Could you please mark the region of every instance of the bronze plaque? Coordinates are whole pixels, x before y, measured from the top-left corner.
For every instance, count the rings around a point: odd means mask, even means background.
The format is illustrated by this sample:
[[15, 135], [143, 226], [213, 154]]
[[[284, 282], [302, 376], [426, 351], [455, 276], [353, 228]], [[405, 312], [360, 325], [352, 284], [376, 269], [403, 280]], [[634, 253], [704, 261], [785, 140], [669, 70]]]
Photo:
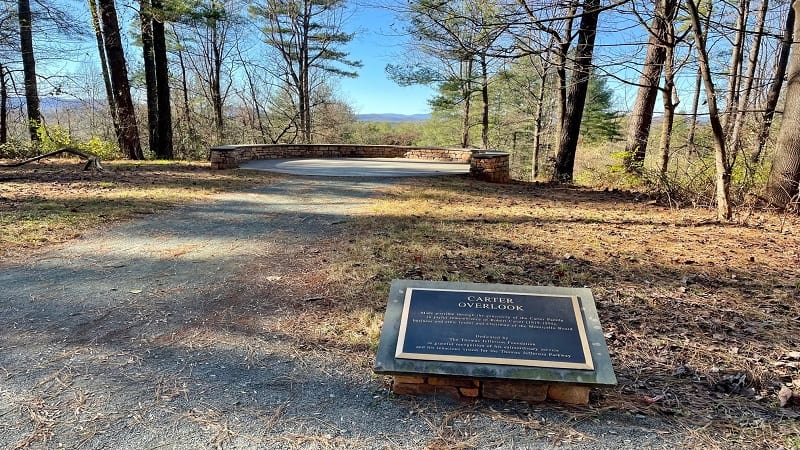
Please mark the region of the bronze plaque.
[[568, 295], [417, 288], [408, 288], [404, 299], [395, 357], [403, 359], [511, 365], [586, 370], [594, 369], [579, 298]]

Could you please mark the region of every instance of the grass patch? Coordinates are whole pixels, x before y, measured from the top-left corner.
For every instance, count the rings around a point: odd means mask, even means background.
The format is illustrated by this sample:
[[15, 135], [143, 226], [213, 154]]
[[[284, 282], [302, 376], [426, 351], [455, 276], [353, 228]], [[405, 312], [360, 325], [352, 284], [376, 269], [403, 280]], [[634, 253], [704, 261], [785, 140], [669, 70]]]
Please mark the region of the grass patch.
[[0, 227], [4, 230], [0, 237], [0, 257], [16, 254], [23, 249], [34, 248], [75, 238], [102, 224], [153, 213], [173, 206], [203, 199], [217, 192], [243, 190], [259, 183], [267, 183], [274, 179], [274, 175], [252, 171], [211, 171], [207, 164], [199, 163], [156, 161], [141, 162], [125, 161], [104, 161], [105, 172], [83, 172], [80, 160], [58, 159], [53, 161], [14, 168], [0, 168]]

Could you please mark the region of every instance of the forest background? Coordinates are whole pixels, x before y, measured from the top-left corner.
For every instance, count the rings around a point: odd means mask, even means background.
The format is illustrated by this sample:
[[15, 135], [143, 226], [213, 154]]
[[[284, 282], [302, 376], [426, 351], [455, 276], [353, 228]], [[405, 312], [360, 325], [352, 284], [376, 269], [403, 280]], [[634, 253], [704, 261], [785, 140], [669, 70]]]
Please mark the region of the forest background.
[[[509, 2], [417, 0], [364, 5], [340, 0], [58, 0], [1, 0], [0, 8], [0, 158], [20, 158], [71, 145], [107, 158], [204, 160], [211, 146], [234, 143], [346, 143], [488, 148], [511, 152], [514, 178], [653, 190], [672, 203], [716, 206], [719, 219], [730, 219], [735, 206], [750, 201], [783, 208], [796, 206], [800, 173], [800, 114], [791, 113], [800, 106], [800, 52], [791, 48], [800, 31], [794, 20], [800, 1], [597, 0]], [[428, 120], [402, 123], [358, 121], [352, 101], [342, 90], [342, 80], [359, 79], [369, 45], [353, 45], [359, 33], [376, 32], [359, 12], [368, 8], [392, 25], [381, 30], [381, 42], [393, 61], [381, 69], [399, 86], [428, 86], [430, 113]], [[393, 96], [385, 95], [386, 112], [392, 112]]]

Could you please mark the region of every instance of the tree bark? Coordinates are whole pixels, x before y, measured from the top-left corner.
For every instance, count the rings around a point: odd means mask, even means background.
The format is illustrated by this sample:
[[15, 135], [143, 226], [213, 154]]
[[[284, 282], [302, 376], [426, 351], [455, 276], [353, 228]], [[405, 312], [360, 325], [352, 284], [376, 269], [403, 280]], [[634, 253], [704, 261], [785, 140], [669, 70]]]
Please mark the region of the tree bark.
[[535, 181], [538, 176], [539, 170], [539, 162], [541, 139], [542, 126], [543, 108], [545, 89], [549, 66], [545, 63], [542, 69], [539, 88], [536, 95], [536, 101], [535, 105], [536, 111], [534, 115], [534, 129], [532, 157], [532, 176], [531, 181]]
[[675, 111], [679, 103], [675, 89], [675, 76], [674, 52], [676, 44], [676, 39], [674, 31], [674, 9], [666, 16], [667, 18], [664, 46], [665, 50], [664, 73], [664, 88], [662, 92], [664, 107], [664, 114], [660, 144], [660, 161], [659, 172], [662, 177], [666, 175], [668, 167], [671, 148], [672, 131], [675, 117]]
[[106, 95], [113, 126], [118, 145], [123, 148], [120, 140], [121, 136], [117, 114], [117, 110], [110, 78], [107, 59], [105, 49], [104, 39], [102, 33], [98, 14], [96, 0], [88, 0], [89, 7], [97, 45]]
[[736, 32], [732, 49], [730, 64], [730, 73], [728, 79], [728, 93], [725, 106], [726, 110], [724, 117], [724, 134], [729, 137], [739, 105], [741, 78], [741, 67], [743, 62], [744, 44], [744, 38], [746, 31], [747, 20], [749, 13], [749, 0], [739, 0], [738, 9], [739, 13], [736, 26]]
[[158, 130], [159, 115], [157, 95], [157, 87], [155, 63], [153, 49], [153, 31], [152, 8], [149, 0], [139, 0], [140, 14], [141, 35], [145, 81], [146, 100], [147, 104], [148, 138], [150, 152], [157, 153], [160, 146]]
[[795, 11], [791, 7], [788, 12], [786, 20], [774, 77], [770, 85], [766, 100], [762, 108], [763, 114], [755, 150], [751, 153], [750, 158], [753, 163], [758, 163], [766, 143], [774, 116], [776, 107], [779, 100], [788, 64], [791, 49], [793, 42], [793, 32], [795, 24]]
[[214, 115], [218, 142], [221, 143], [224, 139], [223, 97], [221, 87], [222, 57], [222, 53], [217, 22], [214, 18], [211, 27], [211, 43], [210, 68], [212, 72], [209, 78], [209, 82], [210, 93]]
[[153, 18], [152, 30], [153, 34], [153, 46], [157, 92], [157, 100], [159, 115], [158, 125], [159, 145], [156, 151], [156, 157], [162, 159], [174, 159], [171, 104], [171, 94], [165, 30], [165, 26], [162, 9], [163, 7], [162, 0], [150, 0], [156, 14]]
[[188, 133], [190, 137], [194, 136], [194, 131], [192, 123], [189, 99], [188, 88], [187, 73], [186, 66], [183, 55], [182, 46], [176, 33], [175, 36], [178, 47], [177, 53], [181, 74], [181, 83], [183, 107], [183, 118], [186, 123]]
[[[781, 127], [777, 139], [776, 147], [771, 169], [764, 193], [764, 198], [771, 204], [779, 208], [786, 208], [798, 194], [798, 184], [800, 180], [800, 52], [796, 47], [791, 55], [786, 92], [786, 103], [783, 114]], [[800, 41], [800, 21], [795, 21], [793, 29], [794, 41]], [[796, 18], [800, 11], [800, 0], [793, 0], [792, 7]]]
[[638, 90], [633, 110], [629, 118], [629, 126], [625, 152], [626, 156], [624, 162], [625, 170], [633, 173], [641, 171], [644, 162], [653, 116], [654, 109], [659, 89], [659, 82], [666, 57], [665, 42], [666, 24], [667, 18], [672, 16], [671, 12], [674, 8], [675, 0], [656, 0], [653, 20], [650, 29], [650, 34]]
[[710, 121], [714, 137], [715, 151], [716, 185], [717, 214], [719, 220], [724, 221], [731, 220], [731, 210], [729, 192], [731, 173], [726, 153], [725, 137], [717, 106], [714, 87], [705, 40], [698, 10], [693, 0], [686, 0], [686, 4], [689, 10], [691, 23], [695, 36], [698, 61], [705, 87]]
[[[698, 67], [695, 80], [694, 92], [690, 126], [687, 135], [687, 143], [689, 154], [698, 154], [695, 142], [696, 131], [698, 120], [699, 99], [702, 86], [702, 71]], [[713, 6], [713, 3], [709, 3], [709, 7], [708, 14], [705, 18], [705, 25], [703, 29], [707, 32], [710, 25], [711, 14]]]
[[567, 107], [560, 136], [559, 149], [556, 160], [553, 181], [560, 182], [572, 182], [575, 157], [588, 87], [589, 79], [592, 72], [592, 61], [600, 4], [600, 0], [584, 0], [582, 9], [583, 13], [578, 33], [578, 41], [575, 52], [572, 81], [567, 97]]
[[753, 32], [754, 36], [750, 51], [748, 55], [748, 64], [744, 78], [744, 83], [736, 113], [736, 117], [733, 126], [732, 134], [729, 141], [733, 147], [732, 152], [735, 159], [743, 147], [742, 138], [742, 129], [745, 123], [745, 114], [749, 107], [759, 56], [766, 15], [768, 11], [768, 0], [762, 0], [761, 6], [759, 12]]
[[567, 109], [568, 94], [567, 91], [567, 57], [572, 40], [572, 31], [575, 17], [578, 5], [578, 1], [570, 1], [566, 14], [563, 34], [558, 37], [558, 43], [555, 48], [555, 61], [557, 81], [557, 114], [558, 126], [557, 135], [561, 136], [565, 127], [565, 122], [568, 114]]
[[7, 119], [7, 104], [8, 94], [6, 76], [6, 68], [0, 63], [0, 144], [4, 144], [7, 143], [8, 132]]
[[20, 44], [23, 67], [27, 115], [30, 138], [32, 142], [39, 142], [40, 138], [38, 134], [38, 129], [41, 123], [40, 105], [38, 92], [36, 70], [36, 65], [33, 47], [32, 34], [32, 17], [29, 0], [18, 0], [18, 17], [20, 29]]
[[481, 54], [481, 83], [482, 105], [482, 144], [484, 149], [489, 149], [489, 84], [488, 69], [486, 57], [486, 54]]
[[126, 63], [120, 35], [114, 0], [98, 0], [99, 10], [106, 51], [115, 101], [117, 107], [121, 136], [120, 140], [122, 152], [130, 159], [141, 160], [143, 157], [133, 102], [131, 98]]
[[469, 137], [470, 127], [471, 101], [472, 93], [472, 79], [473, 61], [471, 57], [469, 59], [461, 62], [463, 68], [466, 72], [466, 76], [462, 78], [464, 82], [462, 89], [463, 105], [462, 130], [461, 148], [468, 148], [470, 144], [470, 135]]

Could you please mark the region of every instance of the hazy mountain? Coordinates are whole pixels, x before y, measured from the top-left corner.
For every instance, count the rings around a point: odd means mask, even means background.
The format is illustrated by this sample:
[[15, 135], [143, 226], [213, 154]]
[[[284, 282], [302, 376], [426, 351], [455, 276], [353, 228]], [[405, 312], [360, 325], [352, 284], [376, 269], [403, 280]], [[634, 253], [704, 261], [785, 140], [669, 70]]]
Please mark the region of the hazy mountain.
[[[40, 109], [44, 112], [46, 112], [57, 109], [63, 110], [68, 109], [79, 109], [89, 105], [89, 102], [73, 98], [58, 97], [52, 96], [44, 96], [39, 98], [40, 104]], [[20, 96], [18, 97], [8, 97], [8, 108], [20, 108], [26, 106], [26, 101], [25, 97]], [[103, 104], [102, 101], [96, 100], [96, 103]]]
[[382, 114], [360, 114], [356, 115], [356, 120], [364, 122], [386, 122], [391, 123], [414, 122], [421, 122], [429, 119], [431, 114], [415, 114], [411, 115], [388, 113], [384, 113]]

